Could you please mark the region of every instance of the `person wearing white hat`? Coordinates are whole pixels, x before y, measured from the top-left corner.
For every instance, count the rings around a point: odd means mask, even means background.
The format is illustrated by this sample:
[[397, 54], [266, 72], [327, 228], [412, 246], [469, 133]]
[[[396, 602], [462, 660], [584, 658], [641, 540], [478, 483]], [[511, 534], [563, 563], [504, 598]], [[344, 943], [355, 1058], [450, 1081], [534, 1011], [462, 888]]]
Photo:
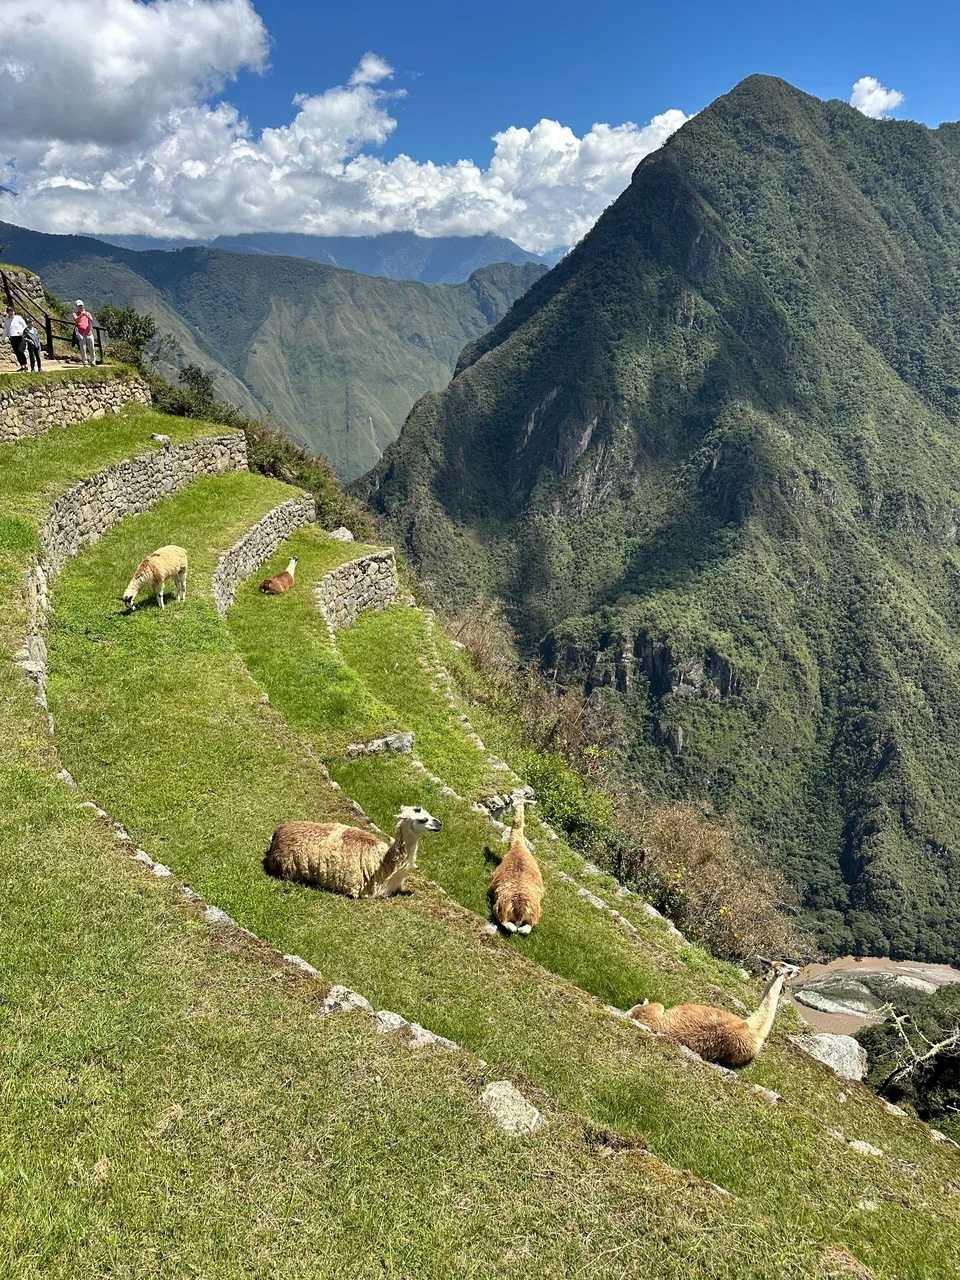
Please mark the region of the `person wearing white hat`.
[[86, 309], [83, 300], [78, 299], [75, 304], [74, 315], [74, 331], [83, 364], [91, 366], [96, 365], [96, 358], [93, 317]]

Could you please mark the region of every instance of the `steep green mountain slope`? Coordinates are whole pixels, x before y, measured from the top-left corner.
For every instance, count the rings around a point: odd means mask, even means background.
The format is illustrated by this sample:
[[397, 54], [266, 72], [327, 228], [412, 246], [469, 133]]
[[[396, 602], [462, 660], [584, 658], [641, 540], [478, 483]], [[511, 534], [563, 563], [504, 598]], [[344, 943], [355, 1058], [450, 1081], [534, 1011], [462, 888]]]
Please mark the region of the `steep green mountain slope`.
[[134, 250], [169, 250], [202, 245], [231, 252], [294, 256], [371, 275], [400, 280], [414, 280], [426, 283], [461, 283], [481, 267], [497, 263], [541, 263], [551, 266], [559, 259], [561, 249], [541, 256], [523, 249], [512, 240], [492, 234], [468, 236], [424, 236], [409, 232], [396, 232], [373, 236], [329, 236], [284, 232], [252, 232], [244, 234], [221, 235], [209, 240], [174, 240], [138, 235], [110, 235], [102, 237], [107, 243]]
[[491, 589], [509, 600], [519, 632], [564, 679], [617, 690], [628, 718], [627, 750], [637, 775], [653, 793], [694, 795], [720, 812], [733, 811], [794, 880], [825, 947], [957, 960], [960, 954], [960, 557], [956, 548], [960, 491], [960, 151], [957, 128], [869, 120], [840, 102], [820, 102], [777, 80], [754, 76], [706, 109], [638, 167], [630, 186], [568, 258], [534, 286], [501, 324], [465, 351], [451, 387], [418, 403], [398, 440], [365, 487], [422, 570], [447, 600]]
[[62, 297], [81, 297], [94, 308], [105, 303], [132, 306], [153, 316], [160, 331], [173, 334], [188, 358], [213, 372], [218, 394], [254, 416], [268, 415], [296, 439], [327, 456], [341, 475], [350, 478], [374, 465], [420, 394], [444, 386], [464, 345], [480, 337], [546, 269], [536, 263], [485, 265], [461, 285], [430, 285], [368, 277], [291, 257], [228, 253], [201, 248], [137, 254], [87, 237], [48, 236], [0, 223], [0, 237], [10, 256], [42, 273], [47, 286]]

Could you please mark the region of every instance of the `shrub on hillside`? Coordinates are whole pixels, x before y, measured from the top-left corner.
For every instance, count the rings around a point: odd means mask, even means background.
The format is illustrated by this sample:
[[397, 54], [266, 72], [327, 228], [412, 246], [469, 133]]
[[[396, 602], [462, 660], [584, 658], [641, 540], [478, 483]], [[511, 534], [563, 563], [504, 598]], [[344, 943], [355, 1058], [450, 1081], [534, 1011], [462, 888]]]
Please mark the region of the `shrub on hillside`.
[[895, 1102], [909, 1102], [922, 1118], [953, 1126], [954, 1134], [960, 1132], [960, 1045], [955, 1038], [960, 1032], [960, 984], [949, 984], [930, 995], [898, 991], [895, 1006], [888, 1021], [862, 1029], [856, 1036], [867, 1052], [869, 1061], [867, 1083], [882, 1095]]
[[710, 821], [690, 805], [652, 807], [644, 818], [642, 856], [635, 869], [624, 867], [625, 879], [635, 882], [681, 929], [725, 959], [759, 954], [804, 961], [811, 956], [809, 943], [788, 913], [796, 908], [796, 898], [782, 874], [762, 864], [748, 851], [729, 826]]
[[374, 534], [371, 517], [358, 501], [343, 490], [328, 460], [324, 456], [313, 455], [273, 428], [246, 420], [243, 425], [247, 441], [249, 462], [252, 469], [307, 490], [316, 499], [318, 523], [327, 528], [345, 525], [361, 540], [371, 538]]

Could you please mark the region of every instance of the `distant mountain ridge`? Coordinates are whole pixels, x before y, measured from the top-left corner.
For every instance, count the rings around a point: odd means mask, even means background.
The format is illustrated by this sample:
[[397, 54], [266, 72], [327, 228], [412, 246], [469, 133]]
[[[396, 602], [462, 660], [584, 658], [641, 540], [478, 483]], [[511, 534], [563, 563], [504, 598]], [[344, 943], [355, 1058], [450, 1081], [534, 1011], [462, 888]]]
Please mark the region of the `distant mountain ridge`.
[[106, 303], [132, 306], [155, 317], [160, 332], [172, 334], [188, 360], [211, 371], [218, 395], [255, 417], [267, 416], [315, 451], [326, 455], [342, 477], [351, 478], [370, 468], [397, 434], [413, 402], [426, 391], [444, 386], [462, 349], [497, 321], [546, 268], [536, 263], [486, 265], [460, 284], [431, 284], [371, 277], [295, 257], [234, 253], [203, 247], [139, 253], [84, 236], [49, 236], [0, 222], [0, 236], [9, 257], [38, 272], [52, 292], [71, 300], [79, 296], [95, 309]]
[[841, 102], [821, 102], [774, 78], [752, 77], [692, 119], [636, 169], [630, 186], [575, 249], [463, 354], [451, 386], [420, 401], [364, 489], [443, 600], [465, 603], [484, 590], [502, 596], [525, 642], [557, 676], [614, 701], [634, 775], [655, 795], [692, 797], [717, 812], [735, 814], [749, 836], [785, 869], [801, 894], [806, 918], [829, 951], [958, 961], [960, 942], [960, 127], [871, 120]]
[[495, 263], [538, 263], [551, 267], [566, 251], [559, 248], [541, 256], [525, 250], [512, 240], [492, 234], [465, 236], [428, 237], [409, 232], [386, 233], [374, 236], [324, 236], [293, 233], [255, 232], [235, 235], [221, 235], [211, 239], [169, 239], [135, 235], [105, 235], [100, 238], [107, 243], [136, 251], [171, 250], [194, 247], [216, 248], [232, 252], [299, 257], [369, 275], [399, 280], [414, 280], [426, 283], [463, 283], [476, 270]]

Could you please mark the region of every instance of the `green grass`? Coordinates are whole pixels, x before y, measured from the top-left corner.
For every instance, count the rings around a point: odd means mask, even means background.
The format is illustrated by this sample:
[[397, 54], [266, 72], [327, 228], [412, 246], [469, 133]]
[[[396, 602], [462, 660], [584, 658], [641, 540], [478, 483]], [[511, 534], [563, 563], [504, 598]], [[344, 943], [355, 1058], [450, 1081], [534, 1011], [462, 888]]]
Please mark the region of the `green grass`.
[[[138, 375], [134, 369], [126, 365], [110, 363], [101, 363], [92, 368], [79, 365], [75, 368], [44, 369], [40, 377], [43, 383], [64, 383], [90, 381], [101, 381], [105, 378], [120, 380], [130, 379]], [[0, 391], [32, 388], [38, 386], [38, 375], [20, 372], [0, 372]]]
[[464, 795], [473, 796], [503, 788], [503, 778], [490, 769], [486, 754], [467, 738], [464, 728], [454, 721], [442, 693], [432, 688], [430, 677], [418, 659], [432, 653], [422, 612], [399, 605], [380, 613], [366, 613], [338, 637], [338, 645], [346, 661], [358, 672], [367, 686], [404, 716], [405, 724], [416, 733], [416, 752], [427, 766]]
[[[159, 447], [149, 439], [154, 432], [168, 434], [175, 445], [205, 436], [225, 434], [224, 427], [155, 413], [140, 406], [129, 406], [121, 414], [84, 422], [47, 436], [0, 445], [0, 501], [9, 529], [15, 523], [26, 531], [39, 525], [54, 496], [91, 473], [139, 453], [154, 451]], [[22, 536], [32, 540], [32, 535], [24, 531]]]
[[[296, 725], [320, 723], [325, 729], [320, 753], [325, 757], [337, 755], [348, 742], [366, 740], [390, 730], [403, 727], [374, 696], [360, 677], [334, 650], [313, 599], [311, 588], [330, 569], [373, 549], [363, 544], [335, 542], [314, 528], [308, 528], [291, 537], [258, 575], [240, 588], [231, 617], [231, 628], [254, 676], [279, 674], [279, 680], [290, 693], [289, 720]], [[298, 557], [298, 590], [265, 602], [257, 586], [263, 577], [283, 569], [291, 555]]]
[[[253, 580], [240, 591], [230, 615], [230, 627], [252, 674], [287, 720], [317, 750], [342, 786], [387, 830], [402, 803], [423, 802], [447, 825], [445, 837], [424, 843], [420, 858], [425, 873], [463, 906], [485, 918], [489, 914], [486, 895], [493, 864], [483, 853], [486, 846], [499, 849], [496, 835], [481, 816], [410, 772], [404, 759], [392, 756], [345, 763], [338, 753], [343, 741], [362, 740], [399, 728], [415, 729], [417, 755], [450, 786], [466, 792], [468, 799], [504, 782], [488, 768], [486, 755], [469, 740], [448, 703], [430, 685], [417, 656], [431, 651], [423, 613], [400, 605], [364, 615], [339, 635], [336, 650], [331, 646], [309, 591], [291, 592], [267, 612]], [[721, 969], [737, 996], [751, 998], [747, 986], [700, 951], [687, 948], [679, 980], [661, 969], [666, 927], [644, 916], [638, 905], [631, 911], [646, 942], [630, 945], [616, 925], [582, 903], [573, 887], [553, 876], [545, 862], [550, 903], [544, 922], [529, 938], [509, 942], [549, 970], [576, 983], [605, 1002], [628, 1007], [642, 993], [673, 1002], [690, 996]], [[301, 584], [314, 582], [334, 563], [338, 553], [322, 536], [308, 530], [290, 541], [274, 559], [278, 567], [288, 554], [299, 556], [298, 573]], [[577, 870], [577, 861], [568, 849], [557, 860], [562, 870]], [[612, 894], [615, 884], [606, 876], [594, 887]]]
[[[358, 903], [265, 879], [258, 864], [271, 830], [282, 818], [331, 816], [342, 802], [326, 786], [305, 745], [275, 713], [286, 705], [272, 688], [273, 709], [262, 705], [226, 627], [217, 620], [204, 586], [219, 551], [271, 504], [256, 477], [230, 476], [197, 484], [153, 512], [121, 526], [67, 568], [57, 588], [50, 694], [65, 761], [82, 784], [128, 825], [136, 839], [248, 927], [314, 962], [329, 980], [339, 980], [478, 1051], [495, 1072], [506, 1072], [590, 1121], [642, 1137], [660, 1157], [732, 1189], [748, 1222], [759, 1212], [775, 1214], [782, 1238], [802, 1248], [841, 1240], [885, 1278], [949, 1274], [958, 1208], [942, 1191], [952, 1158], [934, 1148], [919, 1125], [894, 1125], [863, 1089], [842, 1103], [840, 1089], [820, 1068], [790, 1051], [779, 1051], [787, 1105], [772, 1109], [742, 1088], [683, 1060], [673, 1049], [603, 1015], [584, 994], [514, 946], [483, 934], [477, 916], [422, 882], [412, 895], [381, 903]], [[172, 529], [192, 552], [194, 590], [185, 607], [118, 617], [110, 600], [132, 558]], [[447, 820], [447, 830], [423, 849], [431, 871], [469, 867], [473, 889], [483, 884], [482, 830], [427, 796]], [[643, 950], [623, 942], [618, 960], [613, 937], [588, 928], [580, 935], [593, 981], [626, 996], [627, 975], [652, 967]], [[368, 785], [375, 817], [386, 820], [407, 784], [397, 760], [349, 766], [358, 795]], [[827, 1137], [825, 1123], [878, 1143], [891, 1158], [870, 1162]], [[852, 1209], [859, 1195], [882, 1199], [883, 1213], [870, 1215]], [[661, 962], [679, 987], [693, 985], [674, 956]], [[264, 629], [283, 616], [274, 601], [260, 600]], [[530, 940], [546, 950], [553, 943], [546, 927]], [[789, 1274], [793, 1265], [780, 1255], [773, 1274]], [[561, 917], [561, 897], [551, 887], [551, 906]], [[765, 1267], [776, 1253], [746, 1264]]]
[[[31, 688], [8, 659], [25, 623], [18, 585], [32, 553], [42, 498], [139, 444], [144, 425], [186, 439], [201, 427], [142, 416], [89, 426], [1, 454], [0, 484], [0, 721], [0, 961], [0, 1274], [13, 1280], [144, 1280], [361, 1277], [504, 1278], [532, 1269], [547, 1277], [607, 1275], [612, 1258], [623, 1274], [765, 1280], [814, 1274], [819, 1243], [784, 1237], [777, 1224], [633, 1150], [618, 1150], [531, 1090], [551, 1124], [534, 1142], [505, 1142], [478, 1111], [477, 1094], [489, 1074], [463, 1054], [411, 1052], [358, 1017], [319, 1018], [311, 998], [318, 984], [298, 981], [184, 916], [169, 885], [149, 879], [120, 853], [112, 837], [58, 781]], [[158, 529], [174, 514], [185, 537], [199, 528], [187, 518], [197, 498], [229, 497], [237, 510], [216, 526], [229, 535], [290, 491], [249, 476], [235, 476], [155, 513]], [[176, 775], [178, 760], [154, 756], [160, 793], [186, 828], [216, 781], [217, 742], [202, 734], [211, 755], [186, 761], [202, 772], [195, 795], [163, 791], [165, 769]], [[109, 635], [89, 638], [121, 657], [125, 643], [139, 634], [131, 666], [142, 675], [160, 621], [176, 622], [176, 611], [142, 610]], [[151, 675], [139, 689], [124, 685], [131, 725], [183, 709]], [[210, 682], [218, 665], [212, 619], [194, 617], [187, 628], [200, 662], [188, 673]], [[222, 711], [237, 732], [244, 730], [236, 698], [227, 697]], [[138, 520], [116, 532], [133, 547], [146, 529]], [[225, 686], [248, 688], [242, 668], [234, 663]], [[755, 1256], [745, 1271], [736, 1254], [745, 1243]], [[193, 560], [209, 576], [214, 550]], [[115, 621], [114, 604], [103, 597], [102, 612]], [[95, 663], [80, 678], [96, 681]], [[277, 725], [275, 750], [287, 741]], [[276, 776], [295, 764], [281, 758]]]

